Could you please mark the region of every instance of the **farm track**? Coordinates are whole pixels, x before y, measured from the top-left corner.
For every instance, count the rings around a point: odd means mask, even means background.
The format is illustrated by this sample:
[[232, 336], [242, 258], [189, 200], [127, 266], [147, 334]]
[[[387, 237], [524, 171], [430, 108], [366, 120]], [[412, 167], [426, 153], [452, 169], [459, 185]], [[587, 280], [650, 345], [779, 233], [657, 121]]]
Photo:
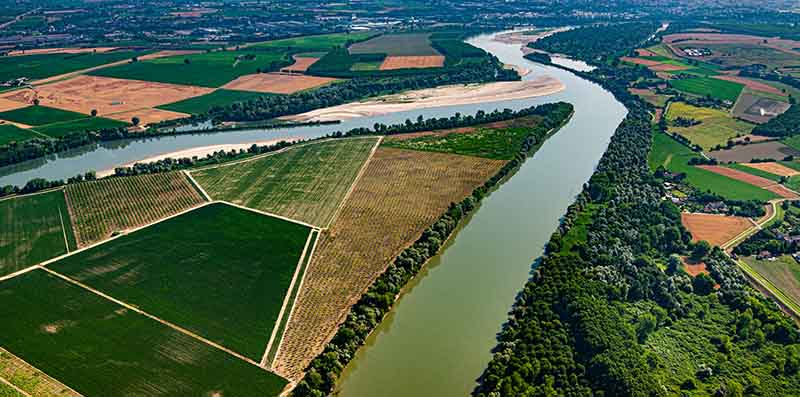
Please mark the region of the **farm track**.
[[409, 245], [453, 202], [459, 201], [496, 172], [506, 162], [473, 157], [396, 149], [379, 148], [365, 170], [332, 226], [321, 237], [318, 250], [312, 259], [273, 365], [275, 372], [294, 381], [299, 379], [307, 365], [323, 348], [333, 335], [350, 307], [403, 249]]
[[[0, 347], [0, 381], [9, 385], [23, 395], [35, 397], [41, 396], [54, 397], [82, 397], [82, 395], [68, 386], [55, 379], [8, 351]], [[23, 379], [27, 381], [20, 386], [7, 379]]]

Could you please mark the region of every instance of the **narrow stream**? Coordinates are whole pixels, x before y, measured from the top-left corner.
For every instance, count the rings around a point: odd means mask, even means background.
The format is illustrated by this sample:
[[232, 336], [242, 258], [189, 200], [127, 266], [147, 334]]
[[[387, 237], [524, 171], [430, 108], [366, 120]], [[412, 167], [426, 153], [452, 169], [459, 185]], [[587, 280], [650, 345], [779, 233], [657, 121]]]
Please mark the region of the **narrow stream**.
[[538, 65], [523, 59], [519, 45], [499, 43], [491, 40], [491, 34], [473, 38], [470, 43], [493, 53], [505, 63], [517, 65], [533, 70], [527, 79], [546, 73], [562, 80], [567, 86], [566, 91], [536, 101], [543, 102], [562, 100], [573, 103], [576, 112], [571, 121], [553, 137], [507, 182], [485, 199], [481, 207], [444, 249], [409, 286], [392, 311], [368, 340], [345, 370], [338, 388], [338, 397], [359, 397], [466, 396], [474, 389], [475, 381], [489, 361], [496, 336], [516, 295], [528, 278], [532, 261], [543, 253], [543, 247], [559, 220], [589, 177], [606, 148], [612, 134], [625, 115], [625, 109], [609, 92], [564, 70]]

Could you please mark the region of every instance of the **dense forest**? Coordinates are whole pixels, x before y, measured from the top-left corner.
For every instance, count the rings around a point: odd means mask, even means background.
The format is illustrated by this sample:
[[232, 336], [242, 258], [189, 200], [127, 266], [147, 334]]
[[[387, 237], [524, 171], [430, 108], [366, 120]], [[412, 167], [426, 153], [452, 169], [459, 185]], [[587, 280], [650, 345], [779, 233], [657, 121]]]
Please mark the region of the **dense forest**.
[[771, 119], [766, 123], [756, 126], [752, 131], [753, 134], [775, 137], [786, 137], [799, 134], [798, 126], [800, 126], [800, 109], [797, 105], [793, 105], [782, 114]]
[[[502, 329], [492, 358], [473, 394], [477, 396], [525, 396], [568, 395], [572, 396], [763, 395], [791, 395], [800, 390], [800, 335], [795, 324], [770, 301], [751, 288], [739, 270], [722, 251], [703, 242], [693, 244], [687, 230], [681, 224], [680, 209], [665, 199], [661, 182], [650, 173], [647, 163], [653, 128], [648, 106], [629, 94], [624, 84], [630, 68], [620, 66], [615, 71], [605, 66], [586, 75], [609, 89], [630, 110], [627, 118], [620, 124], [595, 172], [548, 243], [544, 257], [534, 265], [535, 272], [517, 298]], [[683, 261], [703, 261], [710, 273], [691, 277], [683, 270]], [[580, 45], [573, 51], [558, 50], [592, 59], [610, 56], [602, 45], [595, 52]], [[611, 37], [621, 29], [617, 26], [608, 32], [595, 31], [595, 37]], [[560, 47], [567, 48], [574, 37], [570, 33]], [[633, 34], [648, 37], [637, 29]], [[554, 35], [550, 41], [558, 41], [560, 35]]]
[[496, 174], [459, 203], [451, 203], [450, 208], [430, 227], [426, 230], [412, 246], [404, 250], [375, 282], [351, 309], [345, 321], [323, 351], [310, 364], [305, 375], [293, 392], [295, 397], [326, 396], [332, 391], [341, 372], [370, 333], [390, 310], [396, 298], [405, 284], [419, 272], [428, 259], [436, 254], [463, 217], [469, 214], [488, 193], [507, 176], [517, 169], [528, 156], [538, 148], [552, 130], [564, 124], [572, 114], [574, 108], [569, 104], [560, 102], [553, 104], [547, 104], [514, 112], [508, 110], [502, 113], [518, 117], [537, 115], [542, 117], [541, 122], [534, 127], [519, 148], [515, 158], [506, 163]]
[[637, 46], [643, 42], [655, 32], [659, 25], [651, 22], [632, 22], [630, 23], [592, 26], [576, 28], [568, 31], [545, 37], [528, 45], [533, 48], [556, 54], [564, 54], [594, 64], [601, 64], [616, 61], [617, 56], [622, 52]]

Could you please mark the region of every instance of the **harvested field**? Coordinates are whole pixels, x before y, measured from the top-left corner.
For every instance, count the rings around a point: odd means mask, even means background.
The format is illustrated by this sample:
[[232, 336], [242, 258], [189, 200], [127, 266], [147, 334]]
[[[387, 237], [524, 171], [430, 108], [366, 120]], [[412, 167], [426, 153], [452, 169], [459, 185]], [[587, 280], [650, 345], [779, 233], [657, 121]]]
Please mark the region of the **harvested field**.
[[753, 90], [781, 96], [785, 96], [788, 95], [777, 88], [767, 84], [742, 77], [738, 76], [730, 75], [718, 75], [712, 77], [714, 78], [737, 83], [742, 84], [747, 87]]
[[687, 260], [689, 258], [683, 257], [684, 263], [683, 268], [690, 276], [695, 277], [702, 273], [709, 274], [709, 273], [704, 262], [691, 262]]
[[33, 103], [33, 99], [39, 99], [42, 106], [43, 105], [90, 115], [92, 109], [96, 109], [101, 116], [158, 106], [209, 93], [213, 90], [208, 88], [103, 77], [83, 75], [71, 79], [41, 86], [33, 90], [28, 89], [15, 91], [2, 95], [3, 98], [24, 103]]
[[58, 48], [43, 48], [37, 49], [17, 50], [11, 51], [6, 55], [11, 56], [33, 55], [48, 54], [54, 54], [56, 53], [63, 54], [98, 53], [104, 53], [118, 49], [118, 47], [89, 47], [85, 48], [73, 47], [60, 47]]
[[789, 177], [797, 175], [800, 175], [800, 171], [787, 167], [779, 163], [773, 162], [765, 162], [763, 163], [745, 163], [742, 165], [749, 167], [760, 170], [764, 171], [780, 176], [785, 176]]
[[775, 182], [771, 180], [734, 169], [720, 166], [704, 165], [696, 166], [698, 167], [733, 179], [739, 180], [752, 185], [764, 188], [775, 184]]
[[140, 119], [140, 126], [146, 126], [150, 124], [157, 123], [161, 121], [179, 119], [189, 117], [190, 115], [186, 113], [182, 113], [173, 111], [154, 108], [143, 108], [141, 109], [133, 110], [117, 113], [110, 114], [106, 116], [108, 118], [129, 123], [132, 121], [133, 117], [136, 117]]
[[309, 227], [224, 204], [217, 203], [204, 206], [48, 265], [51, 269], [221, 345], [257, 362], [261, 359], [310, 233]]
[[142, 226], [198, 205], [205, 201], [183, 173], [174, 172], [121, 178], [110, 178], [70, 185], [65, 189], [69, 211], [73, 221], [78, 246], [85, 246], [109, 237], [112, 233]]
[[265, 156], [258, 159], [191, 172], [193, 177], [213, 199], [227, 201], [324, 227], [328, 225], [377, 142], [377, 138], [337, 139], [330, 141], [301, 145], [282, 152]]
[[681, 219], [683, 224], [691, 233], [693, 242], [704, 240], [715, 246], [720, 246], [729, 241], [754, 225], [748, 218], [713, 214], [693, 213], [681, 213]]
[[16, 386], [33, 396], [62, 397], [80, 397], [81, 395], [34, 367], [4, 349], [0, 346], [0, 378], [8, 380]]
[[653, 66], [649, 66], [649, 70], [650, 69], [657, 72], [669, 72], [686, 70], [690, 69], [689, 67], [680, 65], [675, 65], [663, 63]]
[[297, 55], [293, 57], [295, 63], [280, 70], [283, 72], [305, 72], [309, 67], [320, 59], [319, 57], [302, 57]]
[[778, 184], [773, 185], [763, 188], [778, 195], [784, 198], [791, 199], [796, 199], [800, 197], [796, 192], [782, 185]]
[[737, 117], [754, 123], [761, 124], [765, 123], [771, 119], [783, 113], [790, 108], [790, 104], [784, 102], [747, 93], [743, 93], [733, 108], [732, 113]]
[[628, 57], [621, 57], [620, 60], [630, 63], [640, 65], [651, 66], [655, 66], [660, 65], [663, 63], [660, 61], [658, 61], [640, 58]]
[[708, 152], [709, 156], [721, 162], [749, 162], [753, 159], [757, 158], [762, 159], [771, 159], [780, 160], [788, 156], [800, 157], [800, 151], [786, 145], [776, 140], [740, 146], [736, 146], [730, 149]]
[[0, 277], [9, 274], [65, 253], [76, 248], [69, 215], [64, 197], [64, 192], [60, 190], [50, 192], [10, 198], [0, 200], [0, 269]]
[[659, 54], [647, 49], [640, 49], [642, 48], [634, 50], [636, 51], [636, 52], [639, 56], [643, 56], [650, 57], [659, 56]]
[[277, 396], [287, 382], [277, 376], [221, 350], [41, 270], [35, 270], [0, 284], [0, 318], [16, 320], [3, 322], [3, 331], [0, 335], [0, 345], [27, 362], [86, 396], [120, 397], [135, 396]]
[[335, 82], [337, 80], [332, 78], [290, 74], [276, 73], [260, 73], [242, 76], [234, 80], [223, 86], [224, 89], [279, 94], [289, 94], [304, 90], [315, 88]]
[[741, 144], [745, 142], [756, 143], [767, 141], [774, 140], [777, 138], [775, 138], [759, 135], [747, 134], [740, 137], [735, 138], [731, 139], [736, 143]]
[[451, 203], [461, 200], [496, 172], [506, 162], [464, 156], [383, 148], [379, 148], [329, 231], [323, 234], [307, 273], [273, 367], [278, 373], [294, 380], [299, 379], [306, 366], [323, 348], [326, 342], [331, 338], [350, 307], [373, 281], [405, 247], [412, 243]]
[[413, 68], [423, 68], [440, 67], [444, 66], [445, 56], [387, 56], [384, 60], [379, 69], [382, 70], [389, 70]]
[[29, 104], [24, 102], [15, 101], [4, 98], [0, 98], [0, 112], [3, 112], [17, 109], [29, 106]]

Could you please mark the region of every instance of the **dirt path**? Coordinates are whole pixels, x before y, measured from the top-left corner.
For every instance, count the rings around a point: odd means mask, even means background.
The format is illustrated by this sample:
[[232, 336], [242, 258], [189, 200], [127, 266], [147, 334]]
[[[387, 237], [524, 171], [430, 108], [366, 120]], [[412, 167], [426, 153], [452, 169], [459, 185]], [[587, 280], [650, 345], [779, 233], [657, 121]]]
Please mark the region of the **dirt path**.
[[368, 165], [384, 138], [385, 137], [381, 136], [371, 150], [367, 159], [362, 166], [347, 192], [331, 218], [328, 223], [322, 230], [328, 230], [335, 220], [342, 209], [355, 188], [356, 184], [360, 179], [367, 168]]

